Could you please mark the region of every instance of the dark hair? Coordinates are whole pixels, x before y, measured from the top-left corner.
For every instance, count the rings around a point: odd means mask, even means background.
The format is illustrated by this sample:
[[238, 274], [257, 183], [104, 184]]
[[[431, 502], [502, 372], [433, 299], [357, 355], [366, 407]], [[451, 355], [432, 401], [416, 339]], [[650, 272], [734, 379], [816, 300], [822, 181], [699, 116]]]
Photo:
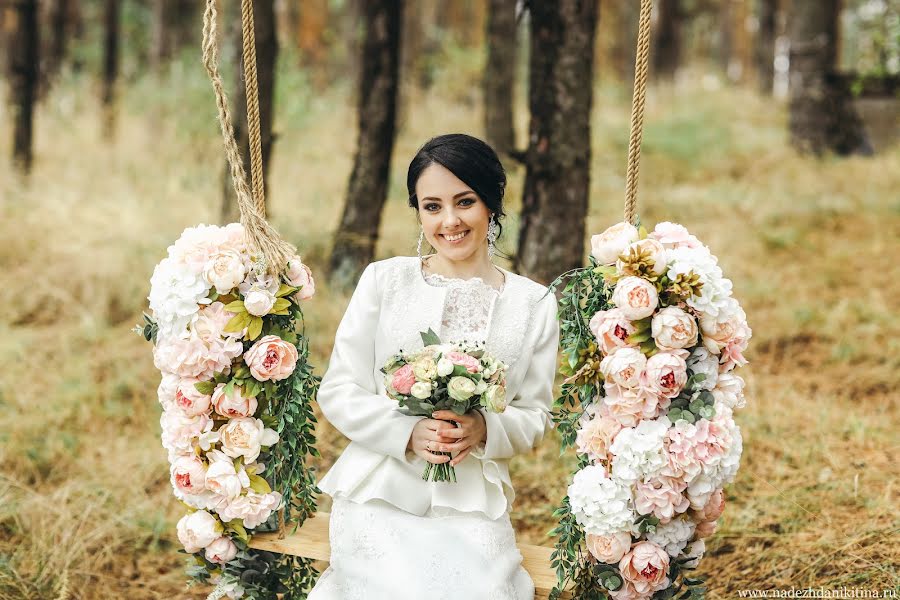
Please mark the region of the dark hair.
[[409, 194], [409, 205], [418, 211], [418, 201], [415, 191], [415, 186], [423, 171], [429, 166], [435, 163], [442, 165], [472, 189], [491, 211], [497, 224], [498, 238], [502, 232], [502, 225], [500, 219], [505, 216], [503, 209], [503, 198], [507, 180], [505, 171], [495, 151], [485, 142], [475, 137], [464, 134], [447, 134], [432, 138], [421, 147], [410, 163], [407, 176], [407, 186]]

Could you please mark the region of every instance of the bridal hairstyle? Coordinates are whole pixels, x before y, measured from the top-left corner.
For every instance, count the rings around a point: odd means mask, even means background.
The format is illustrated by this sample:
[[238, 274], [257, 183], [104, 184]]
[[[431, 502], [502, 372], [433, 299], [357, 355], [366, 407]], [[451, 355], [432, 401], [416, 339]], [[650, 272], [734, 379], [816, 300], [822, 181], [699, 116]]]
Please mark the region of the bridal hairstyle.
[[447, 134], [432, 138], [421, 147], [410, 163], [407, 176], [407, 185], [409, 196], [409, 206], [419, 211], [415, 187], [420, 176], [427, 167], [435, 163], [442, 165], [472, 189], [494, 215], [497, 229], [497, 239], [502, 233], [501, 218], [505, 216], [503, 208], [503, 198], [507, 180], [505, 171], [495, 151], [485, 142], [475, 137], [464, 134]]

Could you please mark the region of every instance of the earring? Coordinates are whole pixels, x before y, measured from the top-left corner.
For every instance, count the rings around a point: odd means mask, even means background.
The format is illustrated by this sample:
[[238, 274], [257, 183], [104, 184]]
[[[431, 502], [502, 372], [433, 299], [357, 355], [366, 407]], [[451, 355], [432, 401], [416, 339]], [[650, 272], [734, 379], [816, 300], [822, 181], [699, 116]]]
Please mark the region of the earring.
[[495, 253], [495, 244], [497, 236], [497, 224], [493, 216], [490, 218], [489, 225], [487, 234], [488, 248], [488, 252], [489, 260], [493, 260], [492, 259]]
[[420, 263], [424, 262], [423, 261], [422, 250], [422, 246], [424, 239], [424, 230], [420, 228], [420, 234], [418, 238], [417, 249], [417, 253]]

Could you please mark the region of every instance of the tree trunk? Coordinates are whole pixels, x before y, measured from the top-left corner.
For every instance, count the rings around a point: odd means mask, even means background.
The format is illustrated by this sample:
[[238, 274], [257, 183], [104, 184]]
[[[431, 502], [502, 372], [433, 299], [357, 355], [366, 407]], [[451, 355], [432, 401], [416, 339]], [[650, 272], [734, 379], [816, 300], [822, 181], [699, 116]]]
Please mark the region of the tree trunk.
[[520, 272], [540, 282], [548, 283], [561, 272], [583, 265], [585, 226], [588, 203], [591, 154], [591, 122], [594, 40], [598, 16], [598, 3], [594, 0], [561, 0], [553, 3], [535, 2], [531, 4], [530, 105], [531, 117], [519, 240], [515, 266]]
[[652, 54], [654, 74], [661, 79], [673, 79], [681, 63], [682, 45], [681, 39], [683, 15], [681, 0], [659, 0], [656, 36], [656, 48]]
[[103, 77], [101, 92], [101, 99], [103, 111], [103, 134], [106, 139], [112, 139], [115, 133], [116, 117], [115, 105], [116, 95], [116, 84], [119, 68], [119, 38], [120, 34], [119, 11], [120, 7], [119, 0], [106, 0], [104, 11], [104, 24]]
[[49, 27], [49, 36], [45, 43], [45, 54], [43, 64], [43, 77], [44, 95], [48, 90], [51, 83], [61, 69], [65, 56], [67, 45], [69, 7], [71, 0], [53, 0], [49, 5], [47, 16], [47, 23]]
[[[253, 4], [253, 9], [260, 124], [261, 146], [263, 165], [263, 179], [265, 184], [274, 144], [273, 124], [275, 76], [278, 46], [274, 4], [275, 0], [256, 0]], [[232, 121], [236, 140], [241, 153], [248, 184], [250, 184], [251, 170], [247, 107], [243, 62], [242, 58], [236, 62], [236, 72]], [[229, 167], [226, 162], [223, 177], [223, 191], [222, 218], [224, 223], [235, 222], [240, 220], [236, 193], [234, 189]], [[234, 33], [234, 48], [237, 57], [242, 57], [243, 40], [241, 27], [236, 27]]]
[[855, 153], [871, 154], [872, 150], [859, 117], [852, 106], [849, 90], [834, 73], [837, 55], [837, 41], [840, 0], [793, 0], [791, 22], [789, 129], [792, 143], [798, 150], [819, 155], [830, 150], [843, 155]]
[[8, 71], [10, 82], [10, 96], [13, 107], [14, 124], [13, 131], [13, 164], [26, 175], [30, 172], [33, 158], [33, 126], [36, 97], [39, 80], [39, 51], [38, 6], [37, 0], [21, 0], [5, 8], [4, 22], [7, 28], [7, 40]]
[[180, 50], [186, 46], [195, 47], [199, 42], [199, 33], [202, 29], [201, 3], [194, 0], [153, 0], [150, 63], [157, 72], [161, 72], [176, 54]]
[[170, 6], [173, 0], [154, 0], [153, 5], [153, 16], [151, 50], [151, 63], [155, 71], [160, 72], [171, 58], [172, 52], [171, 35], [169, 26], [170, 22], [169, 15], [171, 11]]
[[395, 137], [396, 106], [398, 89], [398, 71], [402, 2], [398, 0], [370, 0], [363, 5], [366, 29], [361, 58], [361, 72], [358, 102], [358, 141], [353, 170], [349, 182], [346, 200], [339, 228], [335, 235], [330, 262], [330, 277], [333, 284], [340, 288], [347, 288], [357, 281], [360, 274], [373, 257], [384, 203], [386, 199], [391, 158]]
[[759, 26], [757, 32], [755, 48], [755, 58], [758, 84], [760, 92], [765, 95], [772, 95], [773, 89], [775, 72], [774, 67], [777, 26], [778, 0], [757, 0], [758, 18]]
[[500, 153], [508, 154], [515, 149], [515, 138], [513, 120], [514, 85], [516, 65], [516, 40], [517, 26], [515, 16], [515, 8], [516, 0], [490, 0], [487, 30], [488, 53], [483, 82], [485, 115], [485, 129], [487, 141]]

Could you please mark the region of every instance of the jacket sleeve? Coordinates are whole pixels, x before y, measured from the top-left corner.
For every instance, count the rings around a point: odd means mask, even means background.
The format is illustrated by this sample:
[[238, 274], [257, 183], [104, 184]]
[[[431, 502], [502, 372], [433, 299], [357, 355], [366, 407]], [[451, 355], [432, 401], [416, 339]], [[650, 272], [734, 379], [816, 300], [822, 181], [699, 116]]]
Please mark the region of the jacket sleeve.
[[553, 389], [557, 363], [559, 336], [559, 328], [557, 320], [557, 302], [555, 296], [551, 293], [541, 299], [538, 304], [535, 325], [539, 330], [535, 347], [519, 392], [502, 413], [495, 413], [479, 409], [485, 419], [487, 430], [486, 442], [477, 446], [470, 452], [473, 457], [486, 460], [510, 458], [517, 454], [527, 452], [536, 446], [553, 426], [551, 415], [553, 403]]
[[405, 415], [397, 410], [398, 404], [386, 395], [377, 393], [375, 355], [375, 335], [380, 313], [380, 297], [377, 291], [376, 264], [368, 264], [361, 277], [336, 332], [333, 349], [327, 370], [321, 381], [317, 397], [318, 404], [327, 420], [349, 439], [373, 451], [393, 457], [410, 464], [415, 455], [405, 450], [414, 427], [421, 417]]

